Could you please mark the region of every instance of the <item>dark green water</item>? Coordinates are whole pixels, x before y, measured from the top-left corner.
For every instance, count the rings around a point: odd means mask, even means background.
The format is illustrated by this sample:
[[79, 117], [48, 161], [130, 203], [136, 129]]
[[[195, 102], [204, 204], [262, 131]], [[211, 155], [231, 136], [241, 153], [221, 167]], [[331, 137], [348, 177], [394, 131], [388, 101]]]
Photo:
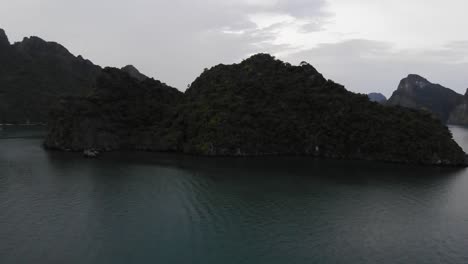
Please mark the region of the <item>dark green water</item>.
[[[468, 170], [419, 167], [365, 162], [318, 160], [307, 158], [257, 158], [253, 159], [203, 158], [176, 155], [143, 153], [117, 153], [107, 154], [99, 160], [87, 160], [76, 154], [43, 151], [41, 144], [41, 128], [8, 128], [1, 132], [0, 147], [0, 263], [269, 263], [468, 263]], [[468, 148], [468, 129], [453, 127], [452, 131], [458, 142]]]

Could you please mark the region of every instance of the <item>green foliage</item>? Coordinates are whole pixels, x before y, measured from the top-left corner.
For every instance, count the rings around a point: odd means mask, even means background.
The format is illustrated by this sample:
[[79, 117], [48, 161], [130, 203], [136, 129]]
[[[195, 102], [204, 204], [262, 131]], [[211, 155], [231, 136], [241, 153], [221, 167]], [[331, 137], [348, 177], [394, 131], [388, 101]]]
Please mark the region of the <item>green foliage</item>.
[[175, 106], [182, 99], [182, 93], [160, 82], [148, 78], [142, 81], [131, 76], [127, 72], [112, 68], [105, 68], [97, 81], [96, 88], [86, 97], [64, 97], [51, 113], [49, 120], [49, 133], [45, 143], [46, 147], [71, 150], [82, 150], [88, 148], [92, 148], [104, 150], [124, 149], [172, 150], [173, 146], [177, 145], [178, 133], [168, 134], [168, 118], [174, 115]]
[[187, 91], [183, 107], [179, 110], [182, 117], [178, 122], [183, 122], [186, 128], [182, 149], [190, 153], [211, 155], [312, 155], [336, 158], [373, 159], [400, 162], [423, 163], [464, 163], [464, 153], [452, 139], [449, 130], [437, 120], [427, 114], [397, 107], [386, 107], [370, 102], [366, 96], [349, 92], [342, 86], [326, 79], [306, 62], [297, 67], [286, 64], [266, 54], [258, 54], [240, 63], [228, 66], [220, 65], [206, 71], [196, 80]]
[[46, 145], [53, 148], [79, 150], [89, 147], [108, 150], [121, 148], [186, 152], [190, 154], [242, 156], [255, 155], [306, 155], [332, 158], [363, 159], [424, 164], [457, 165], [465, 164], [465, 154], [453, 140], [449, 130], [429, 114], [398, 107], [387, 107], [369, 101], [368, 96], [351, 93], [342, 86], [324, 78], [317, 70], [307, 63], [295, 66], [281, 62], [266, 54], [258, 54], [236, 65], [219, 65], [205, 71], [192, 84], [185, 94], [154, 80], [139, 82], [117, 69], [105, 69], [93, 93], [87, 98], [70, 99], [63, 102], [60, 109], [54, 111], [50, 121], [51, 127]]

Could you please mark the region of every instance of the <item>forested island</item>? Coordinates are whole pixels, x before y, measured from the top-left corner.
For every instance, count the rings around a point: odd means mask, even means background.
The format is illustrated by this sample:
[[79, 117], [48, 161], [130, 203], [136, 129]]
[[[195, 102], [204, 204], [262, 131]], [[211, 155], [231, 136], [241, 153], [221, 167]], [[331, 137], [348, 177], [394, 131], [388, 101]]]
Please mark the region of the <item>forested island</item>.
[[79, 56], [75, 56], [58, 43], [45, 41], [38, 37], [28, 37], [11, 45], [4, 31], [0, 29], [0, 123], [43, 123], [48, 125], [48, 135], [44, 144], [47, 148], [68, 151], [81, 151], [93, 157], [101, 152], [119, 150], [134, 150], [176, 152], [199, 155], [221, 156], [295, 155], [345, 159], [358, 159], [420, 164], [451, 165], [466, 165], [465, 153], [454, 141], [444, 122], [462, 124], [467, 121], [466, 99], [447, 88], [433, 84], [418, 75], [411, 75], [402, 80], [397, 90], [386, 103], [384, 96], [378, 94], [362, 95], [347, 91], [343, 86], [325, 78], [311, 65], [305, 62], [294, 66], [276, 59], [269, 54], [257, 54], [237, 64], [229, 65], [221, 64], [206, 70], [194, 81], [185, 93], [142, 74], [131, 65], [120, 68], [102, 68]]
[[349, 92], [343, 86], [325, 78], [313, 66], [304, 62], [297, 67], [276, 59], [268, 54], [257, 54], [238, 64], [216, 66], [206, 70], [191, 85], [185, 93], [150, 78], [134, 78], [126, 71], [113, 68], [105, 68], [97, 79], [96, 87], [86, 96], [63, 98], [51, 113], [48, 123], [49, 131], [45, 144], [46, 148], [68, 151], [89, 151], [98, 152], [118, 150], [170, 151], [190, 154], [214, 156], [302, 155], [327, 158], [373, 160], [403, 163], [458, 166], [466, 164], [465, 153], [454, 141], [447, 127], [429, 113], [400, 107], [386, 106], [370, 101], [367, 96]]

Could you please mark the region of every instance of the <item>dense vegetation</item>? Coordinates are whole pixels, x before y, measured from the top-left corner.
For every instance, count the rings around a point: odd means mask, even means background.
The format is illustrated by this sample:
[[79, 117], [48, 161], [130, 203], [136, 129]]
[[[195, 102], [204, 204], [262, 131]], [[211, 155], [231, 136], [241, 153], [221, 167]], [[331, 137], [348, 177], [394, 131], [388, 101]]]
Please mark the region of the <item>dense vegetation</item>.
[[184, 95], [154, 80], [140, 82], [121, 70], [105, 69], [93, 94], [85, 98], [63, 100], [60, 107], [52, 113], [49, 137], [46, 141], [46, 146], [59, 149], [80, 150], [91, 148], [102, 150], [111, 150], [120, 148], [175, 151], [193, 154], [245, 156], [250, 155], [305, 155], [334, 158], [378, 160], [424, 164], [457, 165], [465, 164], [465, 154], [453, 140], [449, 130], [429, 114], [398, 107], [387, 107], [369, 101], [366, 95], [360, 95], [349, 92], [342, 86], [326, 79], [309, 64], [303, 63], [299, 66], [294, 66], [275, 59], [268, 54], [258, 54], [238, 64], [215, 66], [196, 79]]
[[22, 41], [11, 45], [4, 31], [0, 28], [0, 123], [24, 123], [28, 122], [37, 123], [45, 123], [50, 106], [61, 96], [68, 95], [84, 95], [91, 90], [100, 72], [101, 68], [84, 59], [80, 56], [76, 57], [69, 52], [62, 46], [53, 42], [48, 42], [36, 37], [26, 38]]
[[173, 150], [175, 143], [167, 138], [161, 139], [162, 133], [168, 125], [169, 117], [173, 115], [174, 107], [180, 102], [183, 94], [176, 89], [149, 78], [141, 81], [122, 70], [111, 68], [105, 68], [98, 79], [96, 88], [87, 97], [72, 97], [62, 98], [51, 113], [48, 126], [49, 132], [46, 142], [47, 147], [68, 150], [96, 149], [101, 150], [130, 149], [142, 149], [166, 151]]

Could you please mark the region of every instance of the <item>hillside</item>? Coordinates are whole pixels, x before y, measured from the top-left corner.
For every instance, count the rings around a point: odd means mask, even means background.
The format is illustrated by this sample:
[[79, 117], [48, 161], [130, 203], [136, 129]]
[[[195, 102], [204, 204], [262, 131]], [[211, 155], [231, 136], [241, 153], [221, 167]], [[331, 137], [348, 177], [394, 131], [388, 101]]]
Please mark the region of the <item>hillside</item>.
[[95, 81], [102, 69], [80, 56], [76, 57], [60, 44], [53, 42], [47, 42], [37, 37], [25, 38], [21, 41], [11, 45], [4, 31], [0, 29], [0, 85], [0, 123], [45, 123], [51, 106], [60, 96], [83, 96], [94, 87]]
[[149, 78], [141, 81], [133, 77], [125, 71], [113, 68], [105, 68], [97, 80], [96, 88], [86, 97], [72, 97], [62, 98], [51, 114], [48, 124], [49, 132], [45, 142], [47, 147], [56, 149], [78, 151], [85, 149], [109, 150], [124, 149], [132, 149], [165, 151], [174, 150], [176, 143], [168, 138], [163, 138], [163, 133], [169, 125], [169, 117], [173, 116], [175, 108], [182, 98], [183, 94], [176, 89]]
[[[103, 73], [93, 95], [89, 97], [70, 99], [62, 102], [63, 107], [53, 112], [50, 122], [50, 132], [45, 144], [49, 148], [80, 151], [87, 149], [109, 150], [122, 149], [140, 149], [160, 151], [175, 151], [192, 154], [216, 156], [287, 155], [301, 155], [345, 159], [359, 159], [421, 164], [448, 165], [465, 165], [465, 153], [453, 140], [449, 130], [429, 114], [398, 107], [386, 107], [370, 101], [366, 95], [357, 95], [346, 90], [343, 86], [326, 79], [311, 65], [294, 66], [275, 59], [268, 54], [258, 54], [238, 64], [216, 66], [206, 71], [194, 81], [184, 95], [174, 92], [173, 96], [146, 104], [144, 100], [155, 91], [120, 71], [107, 70]], [[115, 89], [125, 91], [129, 86], [134, 93], [109, 93]], [[107, 144], [110, 138], [118, 138], [118, 144]], [[164, 94], [172, 94], [172, 90], [166, 87]], [[103, 127], [83, 125], [91, 122]], [[139, 119], [142, 113], [147, 113], [147, 118]], [[140, 134], [133, 133], [134, 127], [136, 131], [145, 131]], [[92, 138], [84, 143], [80, 138]], [[137, 137], [145, 140], [134, 141]]]

